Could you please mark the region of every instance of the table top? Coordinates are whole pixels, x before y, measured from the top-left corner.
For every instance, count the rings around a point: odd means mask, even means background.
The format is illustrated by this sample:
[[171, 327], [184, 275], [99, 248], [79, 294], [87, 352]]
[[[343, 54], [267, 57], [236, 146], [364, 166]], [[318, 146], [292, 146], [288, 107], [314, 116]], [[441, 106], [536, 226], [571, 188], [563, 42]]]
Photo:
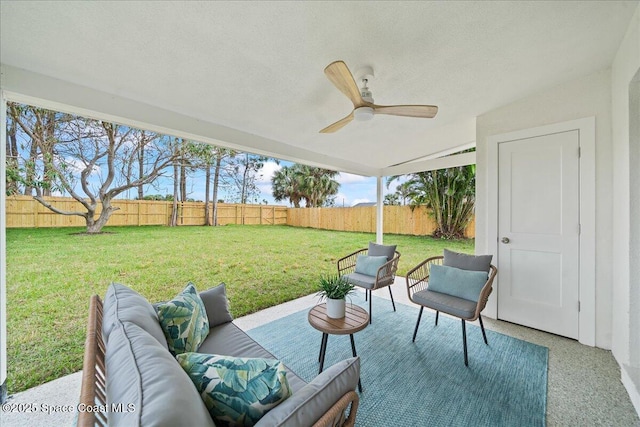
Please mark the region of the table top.
[[339, 335], [352, 334], [363, 329], [368, 325], [369, 319], [369, 315], [367, 311], [361, 307], [353, 304], [346, 303], [345, 318], [336, 319], [328, 317], [326, 313], [326, 303], [314, 306], [310, 311], [308, 315], [308, 320], [312, 327], [324, 333]]

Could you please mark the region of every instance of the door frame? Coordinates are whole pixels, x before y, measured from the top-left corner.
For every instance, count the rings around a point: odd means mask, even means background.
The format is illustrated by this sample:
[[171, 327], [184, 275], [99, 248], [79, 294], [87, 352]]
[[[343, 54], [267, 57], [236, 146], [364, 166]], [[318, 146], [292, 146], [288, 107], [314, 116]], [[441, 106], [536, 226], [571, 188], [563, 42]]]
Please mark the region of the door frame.
[[[596, 312], [595, 301], [595, 288], [596, 204], [595, 134], [595, 116], [580, 119], [501, 134], [488, 136], [488, 205], [487, 246], [489, 253], [494, 254], [494, 263], [498, 266], [498, 163], [498, 146], [502, 143], [556, 133], [578, 130], [579, 136], [579, 144], [581, 152], [579, 160], [579, 209], [580, 221], [579, 254], [579, 300], [580, 306], [578, 328], [578, 342], [595, 347]], [[486, 315], [498, 319], [497, 291], [493, 291], [493, 295], [486, 307]], [[494, 281], [494, 288], [499, 288], [499, 272]]]

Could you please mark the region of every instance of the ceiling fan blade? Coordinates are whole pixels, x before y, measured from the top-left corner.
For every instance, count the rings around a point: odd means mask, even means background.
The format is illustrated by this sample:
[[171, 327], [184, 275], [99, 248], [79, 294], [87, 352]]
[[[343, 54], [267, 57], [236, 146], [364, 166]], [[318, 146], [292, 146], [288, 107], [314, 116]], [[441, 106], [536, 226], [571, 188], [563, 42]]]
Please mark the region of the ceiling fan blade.
[[338, 121], [334, 123], [319, 131], [321, 133], [332, 133], [337, 131], [349, 123], [354, 119], [354, 115], [353, 110], [349, 115]]
[[342, 61], [335, 61], [327, 66], [324, 70], [326, 76], [338, 89], [350, 99], [356, 108], [365, 105], [365, 102], [360, 95], [360, 91], [353, 77], [346, 64]]
[[374, 111], [377, 114], [385, 114], [390, 115], [411, 117], [428, 118], [434, 118], [438, 111], [438, 107], [429, 105], [399, 105], [389, 106], [373, 105]]

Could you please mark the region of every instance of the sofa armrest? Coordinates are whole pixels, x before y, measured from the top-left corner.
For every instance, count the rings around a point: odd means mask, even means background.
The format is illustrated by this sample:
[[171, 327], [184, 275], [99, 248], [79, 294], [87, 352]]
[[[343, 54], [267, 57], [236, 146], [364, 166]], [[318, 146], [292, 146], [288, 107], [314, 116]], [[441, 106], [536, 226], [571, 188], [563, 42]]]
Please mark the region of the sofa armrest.
[[[337, 363], [321, 373], [309, 383], [286, 400], [270, 411], [257, 422], [256, 427], [277, 426], [295, 427], [341, 425], [350, 426], [354, 425], [359, 399], [358, 395], [354, 392], [360, 376], [360, 361], [357, 356]], [[345, 412], [351, 404], [348, 418]]]
[[[80, 399], [79, 403], [87, 407], [92, 407], [96, 405], [107, 406], [106, 394], [105, 345], [102, 336], [103, 304], [102, 301], [98, 295], [94, 295], [90, 297], [89, 316], [87, 324], [87, 336], [86, 336], [84, 357]], [[82, 427], [107, 426], [108, 422], [104, 413], [91, 411], [82, 411], [78, 413], [77, 426]]]

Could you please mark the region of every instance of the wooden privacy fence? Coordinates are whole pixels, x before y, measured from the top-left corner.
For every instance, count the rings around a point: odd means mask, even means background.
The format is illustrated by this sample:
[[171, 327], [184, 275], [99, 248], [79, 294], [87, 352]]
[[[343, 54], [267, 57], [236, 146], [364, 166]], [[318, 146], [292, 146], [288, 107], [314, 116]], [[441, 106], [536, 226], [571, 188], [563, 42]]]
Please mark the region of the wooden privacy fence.
[[[217, 216], [219, 225], [235, 224], [258, 225], [284, 225], [343, 231], [376, 232], [376, 207], [326, 208], [289, 208], [284, 206], [233, 204], [219, 203]], [[7, 196], [6, 220], [7, 228], [23, 228], [85, 226], [84, 218], [77, 216], [67, 216], [54, 213], [29, 196]], [[173, 203], [169, 201], [137, 200], [113, 200], [112, 205], [119, 208], [114, 212], [108, 222], [107, 226], [169, 225]], [[415, 235], [431, 235], [435, 229], [435, 223], [425, 208], [417, 208], [413, 210], [408, 206], [385, 206], [383, 214], [384, 222], [383, 227], [384, 233]], [[203, 201], [178, 203], [178, 225], [203, 225], [205, 222]], [[82, 205], [73, 199], [60, 197], [45, 198], [56, 207], [66, 211], [83, 211]], [[465, 237], [471, 238], [475, 237], [475, 223], [473, 219], [465, 231]]]
[[[6, 198], [6, 228], [53, 227], [86, 226], [84, 218], [75, 215], [71, 216], [57, 214], [51, 211], [29, 196], [12, 196]], [[112, 215], [107, 224], [109, 226], [169, 225], [171, 216], [173, 202], [169, 201], [139, 200], [118, 200], [112, 200], [112, 205], [118, 208]], [[217, 209], [218, 225], [237, 224], [287, 224], [287, 206], [228, 204], [218, 202]], [[203, 225], [205, 222], [203, 201], [178, 203], [178, 225]], [[74, 199], [59, 197], [48, 197], [45, 199], [59, 209], [67, 211], [84, 211], [83, 206]], [[212, 202], [210, 208], [212, 213]], [[101, 211], [99, 207], [97, 214]]]
[[[372, 207], [330, 208], [289, 208], [287, 214], [287, 225], [298, 227], [307, 227], [343, 231], [376, 232], [376, 206]], [[422, 235], [432, 235], [437, 225], [425, 207], [412, 209], [408, 206], [383, 206], [383, 232], [391, 234]], [[472, 239], [475, 235], [475, 217], [465, 230], [465, 237]]]

